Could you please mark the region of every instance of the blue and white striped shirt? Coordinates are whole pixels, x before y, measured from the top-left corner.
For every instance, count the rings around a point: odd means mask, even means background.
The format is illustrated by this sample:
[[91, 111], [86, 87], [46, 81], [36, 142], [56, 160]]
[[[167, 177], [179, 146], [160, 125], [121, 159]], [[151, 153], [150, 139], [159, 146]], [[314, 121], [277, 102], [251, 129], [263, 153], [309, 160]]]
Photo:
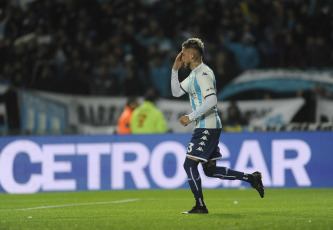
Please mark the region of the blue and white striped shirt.
[[[181, 86], [182, 90], [189, 94], [189, 97], [193, 111], [196, 111], [202, 104], [205, 98], [211, 95], [216, 95], [216, 85], [215, 76], [212, 70], [205, 64], [201, 63], [197, 68], [195, 68], [185, 80], [181, 82], [180, 86]], [[222, 128], [221, 120], [217, 112], [217, 107], [215, 106], [207, 112], [202, 116], [198, 118], [195, 122], [197, 128]]]

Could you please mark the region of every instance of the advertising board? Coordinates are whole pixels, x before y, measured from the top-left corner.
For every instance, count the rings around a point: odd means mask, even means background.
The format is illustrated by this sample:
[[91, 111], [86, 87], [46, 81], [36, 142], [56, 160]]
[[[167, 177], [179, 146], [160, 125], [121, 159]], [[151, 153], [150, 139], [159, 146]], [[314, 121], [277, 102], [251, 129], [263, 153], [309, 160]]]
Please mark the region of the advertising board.
[[[45, 191], [109, 190], [138, 189], [175, 189], [188, 187], [186, 175], [183, 169], [183, 164], [187, 147], [191, 134], [130, 135], [93, 135], [63, 136], [1, 137], [0, 142], [0, 192], [13, 193], [33, 193]], [[222, 133], [219, 145], [223, 158], [216, 164], [249, 173], [257, 170], [262, 172], [265, 187], [279, 188], [284, 187], [333, 187], [333, 171], [332, 167], [333, 159], [333, 132], [265, 132], [261, 133]], [[244, 182], [223, 180], [205, 177], [201, 166], [199, 166], [204, 188], [238, 188], [242, 186], [248, 186]]]

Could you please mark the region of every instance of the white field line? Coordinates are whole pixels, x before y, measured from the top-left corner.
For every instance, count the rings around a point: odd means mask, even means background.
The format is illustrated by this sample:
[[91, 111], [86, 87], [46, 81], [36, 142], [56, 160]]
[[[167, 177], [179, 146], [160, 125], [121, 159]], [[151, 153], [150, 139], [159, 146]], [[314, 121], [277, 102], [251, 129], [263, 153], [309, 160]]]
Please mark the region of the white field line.
[[65, 207], [80, 206], [91, 205], [95, 205], [112, 204], [121, 203], [132, 202], [140, 200], [141, 199], [129, 199], [125, 200], [119, 200], [115, 201], [101, 202], [83, 203], [71, 204], [55, 205], [47, 206], [34, 207], [28, 208], [16, 209], [0, 210], [1, 211], [21, 211], [30, 210], [47, 209], [56, 208]]
[[[174, 201], [178, 201], [193, 200], [193, 198], [145, 198], [141, 199], [130, 199], [113, 201], [101, 202], [84, 203], [70, 204], [57, 205], [45, 206], [27, 208], [15, 209], [0, 209], [0, 212], [7, 211], [21, 211], [30, 210], [47, 209], [65, 207], [79, 206], [92, 205], [114, 204], [121, 203], [132, 202], [141, 200], [152, 201], [160, 201], [167, 200]], [[234, 199], [230, 198], [207, 198], [204, 200], [213, 200], [218, 201], [216, 200], [230, 201], [234, 201]], [[247, 200], [253, 200], [257, 198], [239, 198], [238, 201]]]

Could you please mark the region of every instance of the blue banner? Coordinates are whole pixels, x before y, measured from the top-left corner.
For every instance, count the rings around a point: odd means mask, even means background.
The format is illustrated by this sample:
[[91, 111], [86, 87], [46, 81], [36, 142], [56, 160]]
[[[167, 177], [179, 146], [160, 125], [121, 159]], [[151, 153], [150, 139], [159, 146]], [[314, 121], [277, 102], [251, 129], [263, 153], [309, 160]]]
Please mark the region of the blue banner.
[[[34, 193], [44, 191], [110, 190], [135, 189], [169, 189], [188, 188], [186, 175], [183, 168], [183, 164], [187, 147], [191, 134], [162, 134], [158, 135], [129, 135], [39, 136], [1, 137], [0, 142], [0, 192], [13, 193]], [[263, 175], [263, 182], [266, 187], [333, 187], [333, 165], [333, 132], [286, 132], [266, 133], [222, 133], [219, 146], [224, 159], [218, 161], [218, 165], [249, 173], [259, 170]], [[200, 165], [199, 167], [204, 188], [237, 188], [242, 186], [249, 187], [246, 183], [239, 181], [229, 181], [206, 177]]]
[[64, 133], [67, 123], [67, 110], [66, 106], [61, 104], [41, 97], [31, 92], [21, 90], [17, 92], [19, 92], [19, 96], [21, 107], [21, 128], [23, 133], [38, 134], [59, 134]]
[[219, 92], [217, 96], [218, 100], [224, 100], [230, 97], [240, 93], [253, 90], [257, 91], [262, 90], [280, 93], [292, 92], [296, 92], [301, 89], [304, 90], [309, 90], [319, 85], [323, 87], [328, 91], [333, 91], [333, 80], [331, 76], [332, 72], [328, 70], [324, 71], [312, 71], [273, 69], [266, 69], [264, 70], [252, 70], [243, 72], [227, 85], [223, 90]]

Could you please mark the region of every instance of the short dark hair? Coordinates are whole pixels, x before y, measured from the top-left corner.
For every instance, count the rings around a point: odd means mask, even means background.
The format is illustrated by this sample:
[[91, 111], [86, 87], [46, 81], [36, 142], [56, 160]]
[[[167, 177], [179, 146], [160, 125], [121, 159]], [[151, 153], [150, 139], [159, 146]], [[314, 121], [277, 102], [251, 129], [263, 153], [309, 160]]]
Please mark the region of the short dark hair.
[[152, 87], [148, 88], [148, 89], [145, 94], [144, 97], [146, 101], [149, 101], [154, 103], [157, 99], [158, 97], [158, 93], [156, 89]]
[[200, 54], [202, 57], [204, 50], [204, 43], [200, 40], [202, 39], [196, 38], [191, 38], [189, 39], [182, 44], [182, 47], [187, 49], [190, 48], [197, 50]]
[[138, 100], [138, 98], [134, 96], [131, 96], [127, 98], [127, 102], [126, 105], [129, 106], [129, 105], [137, 100]]

